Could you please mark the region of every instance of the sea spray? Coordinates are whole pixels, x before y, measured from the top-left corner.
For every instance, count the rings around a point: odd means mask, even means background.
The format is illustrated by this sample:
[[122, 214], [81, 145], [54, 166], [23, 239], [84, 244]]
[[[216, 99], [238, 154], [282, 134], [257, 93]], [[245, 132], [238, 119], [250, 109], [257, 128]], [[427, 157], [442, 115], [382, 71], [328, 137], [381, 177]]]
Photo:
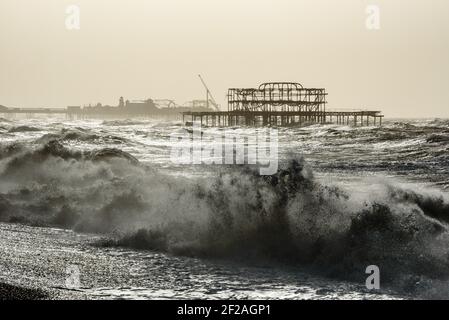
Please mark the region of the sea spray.
[[102, 149], [91, 151], [73, 151], [56, 140], [32, 147], [18, 144], [3, 147], [0, 159], [0, 220], [68, 228], [83, 232], [96, 232], [110, 237], [108, 244], [160, 251], [180, 255], [234, 259], [253, 263], [269, 261], [289, 265], [309, 267], [328, 276], [361, 281], [362, 270], [372, 263], [380, 267], [384, 281], [409, 290], [437, 280], [442, 286], [449, 275], [449, 236], [446, 224], [449, 215], [447, 194], [431, 189], [405, 187], [391, 180], [379, 181], [374, 185], [361, 186], [359, 192], [315, 178], [311, 169], [302, 158], [291, 158], [283, 163], [278, 173], [272, 176], [262, 176], [249, 167], [226, 168], [210, 178], [186, 178], [163, 174], [140, 163], [132, 156], [117, 149]]

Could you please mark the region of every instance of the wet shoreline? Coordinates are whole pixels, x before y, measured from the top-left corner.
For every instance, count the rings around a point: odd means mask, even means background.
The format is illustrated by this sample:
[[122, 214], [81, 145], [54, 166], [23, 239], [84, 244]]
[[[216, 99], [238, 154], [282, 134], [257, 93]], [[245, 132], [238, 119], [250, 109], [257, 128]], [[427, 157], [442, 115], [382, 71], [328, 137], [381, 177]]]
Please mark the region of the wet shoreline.
[[[285, 270], [281, 268], [249, 266], [222, 261], [214, 261], [174, 256], [147, 251], [139, 251], [116, 248], [101, 248], [92, 245], [99, 237], [60, 229], [24, 226], [19, 224], [0, 223], [0, 300], [62, 300], [133, 299], [142, 300], [165, 299], [336, 299], [403, 299], [399, 295], [385, 292], [373, 294], [369, 292], [361, 285], [316, 277], [293, 270]], [[70, 264], [78, 266], [80, 271], [80, 288], [67, 288], [67, 268]]]
[[45, 291], [38, 289], [28, 288], [9, 284], [0, 282], [0, 300], [46, 300], [51, 299], [51, 294]]

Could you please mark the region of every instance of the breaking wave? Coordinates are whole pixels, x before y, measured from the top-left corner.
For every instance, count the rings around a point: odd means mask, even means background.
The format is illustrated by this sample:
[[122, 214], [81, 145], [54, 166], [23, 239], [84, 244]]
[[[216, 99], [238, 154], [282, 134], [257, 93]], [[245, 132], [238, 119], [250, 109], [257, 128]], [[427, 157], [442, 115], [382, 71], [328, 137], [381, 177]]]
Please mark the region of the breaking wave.
[[13, 127], [8, 130], [8, 132], [12, 133], [23, 132], [37, 132], [42, 130], [40, 129], [35, 127], [29, 126], [16, 126], [18, 127]]
[[103, 121], [102, 125], [111, 126], [125, 126], [142, 125], [148, 123], [148, 120], [147, 122], [143, 121], [139, 121], [128, 119], [124, 119], [126, 120], [119, 120]]
[[429, 136], [426, 140], [426, 142], [431, 143], [439, 143], [443, 142], [445, 143], [449, 142], [449, 135], [437, 135], [436, 134]]
[[11, 121], [2, 117], [0, 117], [0, 123], [3, 123], [1, 122], [6, 123], [11, 123]]
[[40, 143], [45, 143], [57, 140], [61, 142], [68, 141], [96, 142], [97, 141], [105, 143], [121, 144], [127, 142], [128, 140], [124, 138], [111, 135], [101, 135], [90, 133], [86, 130], [80, 128], [74, 129], [67, 129], [63, 128], [59, 133], [50, 133], [44, 135], [35, 142]]
[[428, 296], [438, 295], [446, 291], [434, 289], [449, 286], [446, 281], [449, 277], [449, 196], [437, 190], [406, 187], [391, 181], [378, 181], [353, 192], [337, 184], [327, 184], [315, 178], [312, 171], [302, 159], [290, 158], [274, 176], [260, 176], [250, 168], [240, 167], [224, 171], [209, 179], [175, 177], [163, 174], [139, 163], [133, 156], [118, 149], [101, 149], [94, 151], [75, 151], [63, 146], [59, 140], [50, 140], [32, 147], [18, 143], [0, 147], [0, 220], [68, 228], [81, 232], [92, 232], [107, 235], [108, 240], [100, 244], [155, 250], [181, 255], [270, 262], [297, 265], [324, 273], [331, 277], [361, 281], [365, 278], [364, 269], [373, 263], [381, 268], [383, 280], [400, 289]]

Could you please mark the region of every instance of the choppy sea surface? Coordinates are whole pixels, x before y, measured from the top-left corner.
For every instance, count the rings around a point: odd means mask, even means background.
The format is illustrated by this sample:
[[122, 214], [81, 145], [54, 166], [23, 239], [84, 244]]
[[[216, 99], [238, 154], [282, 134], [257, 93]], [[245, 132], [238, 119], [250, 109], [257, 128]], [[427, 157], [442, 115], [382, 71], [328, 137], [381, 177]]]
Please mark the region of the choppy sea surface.
[[[448, 298], [449, 286], [449, 119], [387, 120], [382, 127], [354, 127], [329, 124], [274, 129], [278, 135], [279, 170], [273, 176], [260, 176], [258, 168], [249, 165], [181, 164], [173, 159], [173, 134], [181, 135], [190, 133], [180, 122], [139, 119], [127, 120], [72, 120], [42, 117], [33, 119], [19, 118], [0, 118], [0, 270], [0, 280], [43, 288], [65, 288], [68, 266], [78, 266], [82, 285], [76, 290], [92, 298], [156, 299], [161, 298], [366, 299], [395, 298]], [[263, 134], [264, 128], [208, 128], [201, 128], [203, 137], [222, 137], [227, 129], [237, 136], [246, 137]], [[381, 273], [381, 290], [367, 290], [365, 268], [370, 265], [378, 266]]]

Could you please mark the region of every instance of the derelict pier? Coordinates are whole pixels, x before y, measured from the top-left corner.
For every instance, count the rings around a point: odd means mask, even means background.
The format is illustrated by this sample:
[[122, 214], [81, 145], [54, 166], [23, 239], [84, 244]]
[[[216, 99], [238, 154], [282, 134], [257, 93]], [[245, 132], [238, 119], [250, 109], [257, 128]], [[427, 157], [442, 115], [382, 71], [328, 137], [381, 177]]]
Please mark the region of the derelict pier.
[[232, 88], [228, 90], [228, 111], [182, 112], [184, 124], [186, 119], [193, 121], [198, 121], [207, 126], [236, 126], [240, 125], [253, 126], [291, 126], [324, 123], [333, 123], [358, 126], [374, 124], [381, 125], [383, 116], [380, 111], [356, 110], [349, 111], [339, 110], [326, 110], [326, 100], [327, 94], [325, 88], [305, 88], [299, 83], [282, 82], [262, 83], [257, 89], [251, 88]]

